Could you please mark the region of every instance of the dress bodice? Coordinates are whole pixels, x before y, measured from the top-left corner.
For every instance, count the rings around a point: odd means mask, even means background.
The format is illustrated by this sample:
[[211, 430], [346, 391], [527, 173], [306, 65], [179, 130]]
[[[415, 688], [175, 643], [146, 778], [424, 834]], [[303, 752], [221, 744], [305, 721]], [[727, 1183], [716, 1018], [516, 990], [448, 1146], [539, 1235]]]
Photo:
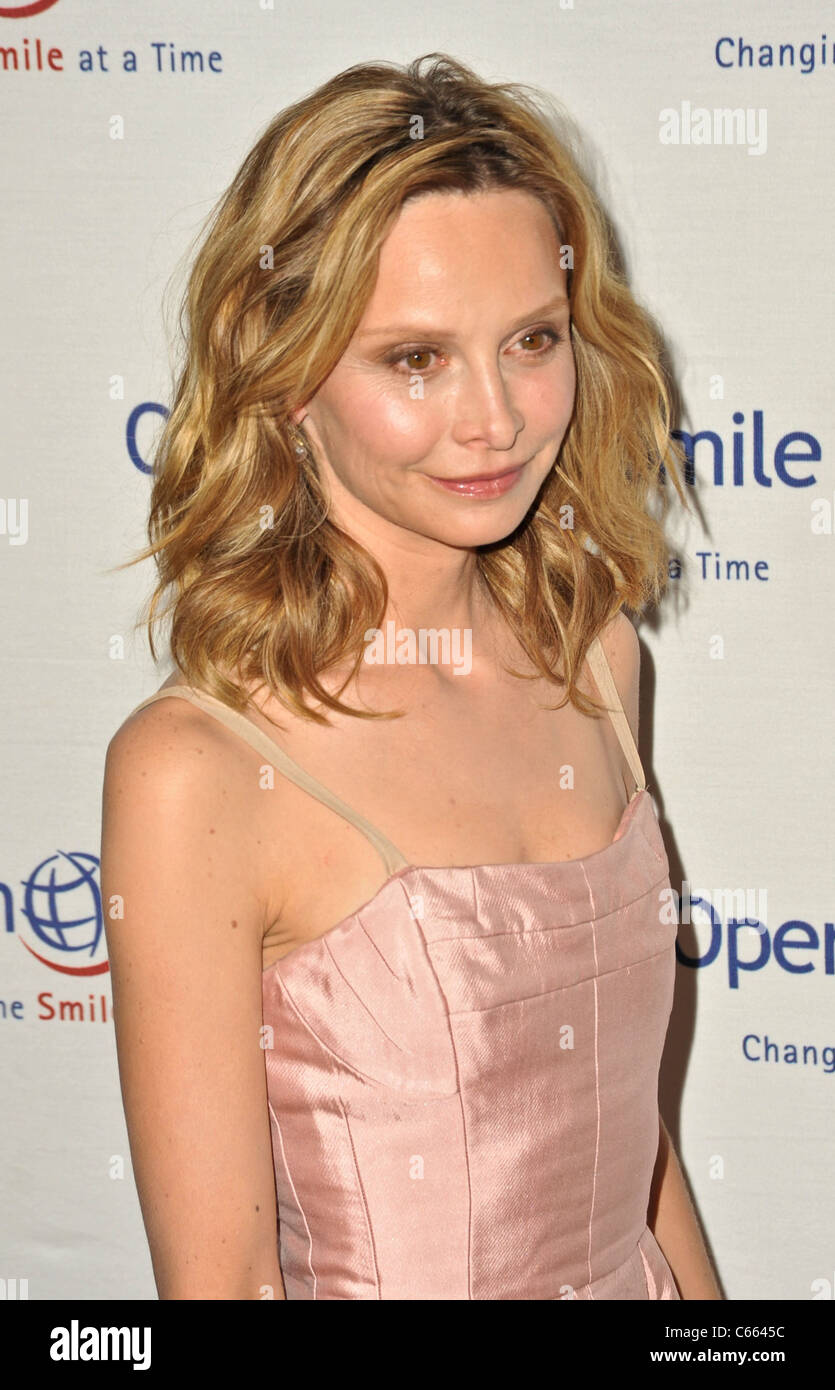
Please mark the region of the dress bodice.
[[263, 973], [267, 1073], [279, 1211], [281, 1266], [288, 1298], [417, 1299], [677, 1298], [669, 1268], [645, 1221], [658, 1142], [657, 1077], [672, 1000], [675, 931], [662, 910], [668, 867], [651, 798], [644, 789], [630, 802], [612, 845], [584, 859], [552, 864], [399, 870], [363, 908], [323, 936], [296, 949]]

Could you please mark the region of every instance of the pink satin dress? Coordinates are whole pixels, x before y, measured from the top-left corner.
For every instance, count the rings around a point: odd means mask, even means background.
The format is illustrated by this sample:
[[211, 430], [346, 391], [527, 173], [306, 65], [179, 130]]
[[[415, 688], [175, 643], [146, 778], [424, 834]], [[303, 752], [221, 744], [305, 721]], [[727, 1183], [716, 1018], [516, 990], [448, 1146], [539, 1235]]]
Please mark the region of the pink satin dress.
[[378, 849], [388, 877], [374, 896], [324, 935], [298, 946], [262, 973], [266, 1076], [276, 1182], [279, 1260], [288, 1299], [456, 1300], [679, 1299], [671, 1270], [647, 1223], [650, 1186], [659, 1142], [658, 1073], [673, 999], [676, 925], [669, 910], [669, 865], [637, 750], [601, 645], [594, 641], [588, 660], [637, 784], [610, 846], [585, 857], [560, 862], [428, 868], [409, 864], [384, 835], [308, 774], [246, 716], [190, 686], [165, 687], [136, 708], [168, 695], [187, 698], [245, 738], [272, 766], [356, 826]]

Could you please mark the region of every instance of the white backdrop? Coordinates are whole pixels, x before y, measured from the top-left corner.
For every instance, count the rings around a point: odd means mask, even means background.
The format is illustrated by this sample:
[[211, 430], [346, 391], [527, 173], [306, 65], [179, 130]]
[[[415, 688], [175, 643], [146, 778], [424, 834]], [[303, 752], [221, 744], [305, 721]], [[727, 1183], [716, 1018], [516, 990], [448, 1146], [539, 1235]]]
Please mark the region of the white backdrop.
[[[682, 427], [695, 435], [695, 517], [674, 536], [681, 568], [656, 625], [642, 625], [641, 754], [665, 834], [674, 888], [711, 901], [682, 932], [674, 1009], [662, 1072], [661, 1108], [678, 1144], [728, 1298], [832, 1299], [835, 1276], [835, 1193], [832, 1182], [835, 1084], [835, 940], [832, 865], [832, 276], [835, 32], [815, 2], [620, 0], [421, 1], [419, 6], [333, 0], [294, 6], [283, 0], [146, 0], [141, 4], [54, 0], [31, 16], [0, 0], [4, 302], [0, 543], [4, 605], [2, 728], [5, 815], [0, 866], [0, 1032], [2, 1071], [0, 1280], [25, 1280], [29, 1299], [157, 1296], [132, 1175], [118, 1081], [98, 883], [101, 780], [106, 743], [130, 710], [165, 679], [133, 625], [152, 584], [152, 566], [107, 575], [143, 542], [149, 486], [146, 468], [171, 379], [162, 292], [257, 134], [277, 110], [352, 63], [446, 50], [487, 78], [533, 82], [565, 105], [582, 129], [638, 295], [663, 325], [684, 403]], [[204, 72], [169, 70], [183, 49], [202, 54]], [[712, 115], [725, 107], [743, 112], [739, 127]], [[763, 930], [729, 927], [731, 918], [759, 918]]]

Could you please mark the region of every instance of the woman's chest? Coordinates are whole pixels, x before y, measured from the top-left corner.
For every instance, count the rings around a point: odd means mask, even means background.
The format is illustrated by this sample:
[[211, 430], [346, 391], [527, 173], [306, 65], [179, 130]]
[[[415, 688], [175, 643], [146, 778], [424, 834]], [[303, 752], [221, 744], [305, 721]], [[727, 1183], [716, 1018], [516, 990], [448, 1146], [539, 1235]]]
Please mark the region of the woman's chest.
[[[558, 710], [538, 708], [529, 697], [447, 711], [438, 703], [413, 709], [404, 720], [354, 721], [352, 726], [299, 731], [281, 744], [294, 760], [393, 843], [408, 863], [439, 866], [494, 863], [555, 862], [589, 855], [610, 844], [629, 795], [628, 771], [608, 720], [591, 720], [569, 704]], [[264, 946], [272, 959], [332, 927], [373, 896], [388, 875], [379, 852], [356, 825], [277, 773], [271, 796], [256, 799], [252, 808], [265, 854], [264, 888], [270, 923]]]

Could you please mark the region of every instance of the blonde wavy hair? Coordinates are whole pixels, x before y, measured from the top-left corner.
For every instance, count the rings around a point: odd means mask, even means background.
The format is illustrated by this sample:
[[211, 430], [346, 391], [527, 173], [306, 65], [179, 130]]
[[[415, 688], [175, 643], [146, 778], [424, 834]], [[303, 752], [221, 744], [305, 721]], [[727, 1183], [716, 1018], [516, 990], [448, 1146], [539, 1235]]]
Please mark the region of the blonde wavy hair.
[[[393, 717], [402, 712], [355, 709], [338, 698], [363, 661], [365, 631], [382, 626], [389, 596], [385, 575], [374, 557], [330, 520], [313, 458], [297, 451], [292, 412], [311, 398], [348, 347], [374, 287], [380, 247], [406, 199], [433, 191], [527, 190], [545, 205], [574, 263], [566, 272], [577, 377], [575, 408], [553, 468], [524, 522], [506, 539], [476, 551], [482, 581], [538, 674], [566, 685], [566, 696], [585, 714], [600, 711], [575, 685], [589, 643], [623, 606], [639, 611], [665, 588], [668, 558], [661, 519], [670, 499], [661, 474], [666, 472], [687, 507], [678, 472], [682, 458], [671, 438], [671, 391], [662, 365], [661, 336], [625, 284], [606, 217], [555, 114], [534, 90], [518, 84], [490, 84], [445, 54], [428, 54], [404, 68], [386, 62], [354, 65], [275, 117], [253, 147], [209, 220], [189, 277], [180, 317], [188, 316], [185, 358], [154, 459], [147, 547], [129, 565], [154, 555], [159, 576], [146, 616], [153, 659], [155, 625], [171, 614], [170, 652], [189, 682], [242, 711], [250, 701], [244, 683], [266, 684], [286, 709], [326, 725], [327, 717], [309, 704], [365, 718]], [[320, 677], [350, 660], [354, 665], [334, 694]], [[423, 120], [421, 138], [413, 138], [416, 116]]]

